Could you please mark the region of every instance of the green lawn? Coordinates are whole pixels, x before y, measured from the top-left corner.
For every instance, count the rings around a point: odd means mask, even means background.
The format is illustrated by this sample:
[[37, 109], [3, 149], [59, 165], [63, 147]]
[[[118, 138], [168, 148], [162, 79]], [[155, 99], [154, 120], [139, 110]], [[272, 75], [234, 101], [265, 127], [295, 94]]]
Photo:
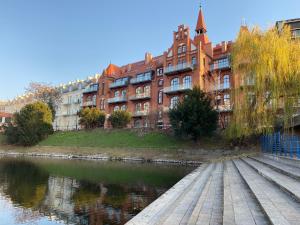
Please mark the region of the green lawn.
[[88, 147], [111, 148], [157, 148], [176, 149], [184, 147], [192, 143], [185, 141], [179, 140], [175, 138], [162, 133], [156, 132], [151, 132], [147, 134], [139, 136], [137, 132], [133, 131], [125, 130], [95, 130], [93, 131], [88, 131], [66, 132], [58, 132], [48, 138], [40, 143], [39, 146], [56, 146], [79, 147]]

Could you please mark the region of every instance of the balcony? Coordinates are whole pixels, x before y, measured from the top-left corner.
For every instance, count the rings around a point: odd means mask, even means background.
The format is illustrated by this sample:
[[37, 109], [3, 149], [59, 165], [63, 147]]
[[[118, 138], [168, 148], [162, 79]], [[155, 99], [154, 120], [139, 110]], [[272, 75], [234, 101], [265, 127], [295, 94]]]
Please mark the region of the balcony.
[[137, 84], [141, 83], [150, 82], [152, 79], [151, 72], [147, 72], [149, 73], [146, 73], [142, 76], [137, 76], [136, 78], [132, 78], [130, 81], [130, 84]]
[[96, 105], [96, 101], [85, 101], [87, 102], [83, 102], [83, 107], [95, 107]]
[[228, 57], [223, 59], [217, 60], [212, 64], [210, 66], [210, 70], [211, 72], [215, 70], [229, 69], [230, 67], [230, 62]]
[[167, 75], [172, 75], [184, 72], [193, 71], [195, 67], [195, 63], [194, 65], [189, 63], [182, 63], [184, 64], [179, 64], [175, 66], [169, 66], [164, 68], [164, 74]]
[[126, 96], [120, 96], [118, 97], [110, 98], [106, 101], [110, 104], [117, 103], [127, 102], [127, 100]]
[[220, 83], [222, 84], [218, 84], [209, 88], [208, 91], [209, 92], [216, 92], [220, 91], [229, 90], [231, 88], [229, 83]]
[[137, 94], [133, 96], [130, 96], [129, 100], [130, 99], [132, 101], [141, 100], [146, 99], [150, 99], [151, 98], [150, 93], [140, 93], [142, 94]]
[[149, 111], [145, 110], [141, 110], [143, 111], [135, 111], [133, 115], [133, 117], [139, 117], [148, 116], [149, 115]]
[[129, 82], [128, 81], [128, 77], [127, 79], [119, 80], [118, 80], [114, 82], [109, 85], [110, 88], [115, 88], [127, 86]]
[[165, 94], [170, 94], [179, 92], [183, 92], [189, 90], [193, 89], [192, 88], [192, 84], [184, 84], [180, 85], [176, 85], [164, 88], [163, 90]]
[[89, 93], [98, 92], [99, 86], [98, 88], [98, 84], [96, 85], [89, 86], [89, 87], [84, 89], [83, 93], [85, 94]]

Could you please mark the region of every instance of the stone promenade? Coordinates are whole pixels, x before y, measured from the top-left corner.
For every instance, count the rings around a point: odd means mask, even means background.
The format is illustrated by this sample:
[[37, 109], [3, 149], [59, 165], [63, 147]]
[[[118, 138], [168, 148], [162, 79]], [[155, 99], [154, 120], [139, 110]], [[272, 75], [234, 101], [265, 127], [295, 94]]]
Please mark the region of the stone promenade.
[[130, 221], [126, 225], [238, 225], [264, 225], [268, 224], [279, 225], [300, 225], [300, 161], [267, 155], [263, 155], [259, 157], [250, 157], [229, 161], [202, 165], [190, 174], [185, 177]]

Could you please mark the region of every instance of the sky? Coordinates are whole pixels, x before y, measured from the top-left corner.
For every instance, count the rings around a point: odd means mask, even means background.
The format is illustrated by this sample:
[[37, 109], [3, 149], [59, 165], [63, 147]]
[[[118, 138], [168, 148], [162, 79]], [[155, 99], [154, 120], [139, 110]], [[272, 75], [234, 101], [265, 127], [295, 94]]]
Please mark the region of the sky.
[[[24, 93], [24, 89], [31, 82], [42, 82], [56, 85], [79, 79], [83, 79], [91, 75], [102, 72], [107, 66], [111, 62], [117, 65], [123, 65], [144, 59], [145, 52], [150, 52], [154, 55], [160, 55], [172, 45], [173, 31], [177, 30], [178, 25], [183, 24], [190, 26], [193, 37], [200, 4], [200, 0], [0, 0], [0, 99], [7, 100]], [[202, 0], [202, 6], [210, 40], [215, 44], [222, 41], [234, 40], [244, 17], [248, 26], [258, 25], [263, 28], [271, 26], [275, 21], [300, 17], [300, 0]]]

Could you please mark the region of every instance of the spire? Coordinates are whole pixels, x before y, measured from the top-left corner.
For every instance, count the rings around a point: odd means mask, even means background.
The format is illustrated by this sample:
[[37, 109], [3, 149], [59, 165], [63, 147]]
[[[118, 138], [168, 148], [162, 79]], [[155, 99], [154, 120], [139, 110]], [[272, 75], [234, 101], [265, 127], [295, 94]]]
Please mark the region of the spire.
[[196, 27], [196, 33], [199, 34], [203, 34], [207, 32], [207, 30], [203, 14], [202, 10], [202, 6], [200, 3], [200, 8], [199, 12], [198, 19]]

